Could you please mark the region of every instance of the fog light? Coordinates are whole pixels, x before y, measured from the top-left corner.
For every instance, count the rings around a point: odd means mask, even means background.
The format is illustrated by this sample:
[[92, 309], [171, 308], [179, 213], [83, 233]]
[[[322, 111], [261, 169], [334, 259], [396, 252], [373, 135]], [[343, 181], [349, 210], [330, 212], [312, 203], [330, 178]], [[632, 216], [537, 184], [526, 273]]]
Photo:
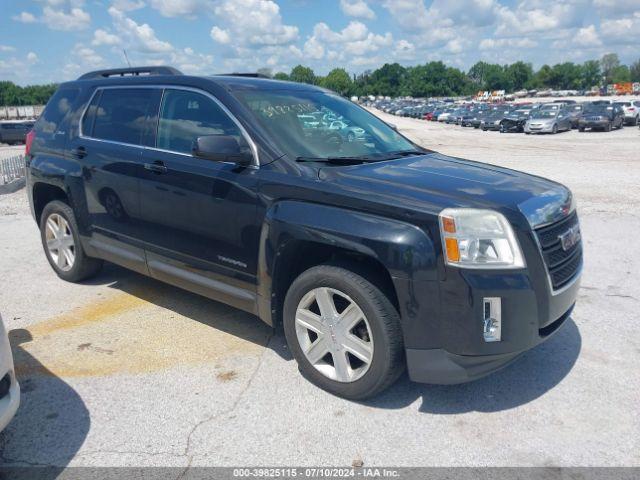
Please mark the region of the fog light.
[[485, 297], [483, 300], [483, 335], [485, 342], [494, 342], [501, 341], [501, 299], [498, 297]]

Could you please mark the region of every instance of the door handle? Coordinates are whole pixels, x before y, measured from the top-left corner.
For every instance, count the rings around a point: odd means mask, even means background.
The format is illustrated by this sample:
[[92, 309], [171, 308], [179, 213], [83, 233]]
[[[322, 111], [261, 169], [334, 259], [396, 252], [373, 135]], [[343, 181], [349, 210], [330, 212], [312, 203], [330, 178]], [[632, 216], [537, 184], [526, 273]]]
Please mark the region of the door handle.
[[80, 159], [84, 158], [87, 154], [86, 148], [82, 146], [80, 146], [72, 150], [72, 152], [71, 152], [73, 156]]
[[152, 163], [145, 163], [144, 166], [145, 169], [153, 172], [158, 174], [162, 174], [167, 173], [168, 170], [164, 163], [160, 161], [156, 161]]

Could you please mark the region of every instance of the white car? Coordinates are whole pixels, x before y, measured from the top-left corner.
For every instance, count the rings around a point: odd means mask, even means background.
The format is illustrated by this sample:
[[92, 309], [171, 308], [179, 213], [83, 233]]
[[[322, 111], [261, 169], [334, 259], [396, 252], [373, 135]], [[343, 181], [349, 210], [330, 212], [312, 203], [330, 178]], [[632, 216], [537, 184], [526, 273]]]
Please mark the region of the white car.
[[625, 123], [634, 126], [640, 124], [640, 100], [635, 100], [631, 101], [627, 101], [615, 102], [615, 104], [621, 106], [624, 112]]
[[4, 429], [14, 416], [18, 408], [20, 400], [20, 389], [15, 374], [12, 354], [6, 330], [0, 316], [0, 432]]

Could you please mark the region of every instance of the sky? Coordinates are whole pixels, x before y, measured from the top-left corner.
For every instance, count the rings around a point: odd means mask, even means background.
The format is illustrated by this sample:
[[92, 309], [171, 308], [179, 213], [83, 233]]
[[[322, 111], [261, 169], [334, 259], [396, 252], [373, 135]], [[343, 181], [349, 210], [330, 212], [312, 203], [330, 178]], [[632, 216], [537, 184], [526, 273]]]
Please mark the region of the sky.
[[254, 71], [263, 68], [287, 72], [298, 63], [310, 66], [320, 75], [338, 66], [356, 74], [392, 62], [410, 65], [438, 60], [465, 70], [479, 60], [503, 64], [521, 60], [532, 63], [535, 67], [567, 61], [580, 62], [614, 51], [628, 64], [640, 58], [640, 0], [249, 0], [0, 0], [0, 80], [10, 80], [20, 85], [57, 82], [73, 79], [90, 70], [126, 66], [125, 51], [132, 65], [169, 64], [189, 74], [205, 74]]

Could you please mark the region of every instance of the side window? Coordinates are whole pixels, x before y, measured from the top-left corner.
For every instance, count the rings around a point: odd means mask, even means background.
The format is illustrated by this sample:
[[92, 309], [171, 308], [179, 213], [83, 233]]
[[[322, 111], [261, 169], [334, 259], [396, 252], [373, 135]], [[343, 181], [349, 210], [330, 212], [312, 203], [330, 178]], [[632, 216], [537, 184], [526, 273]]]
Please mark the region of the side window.
[[92, 137], [100, 139], [136, 145], [141, 144], [142, 136], [145, 130], [148, 112], [152, 102], [153, 89], [136, 88], [126, 89], [103, 89], [95, 115]]
[[102, 90], [98, 90], [95, 94], [91, 100], [91, 102], [87, 108], [84, 116], [82, 120], [81, 130], [83, 136], [92, 136], [95, 116], [100, 98], [101, 98]]
[[60, 88], [49, 101], [45, 109], [35, 126], [35, 129], [40, 139], [53, 139], [57, 133], [64, 133], [60, 131], [65, 127], [62, 124], [67, 115], [71, 110], [79, 94], [79, 88]]
[[191, 153], [193, 143], [199, 136], [216, 135], [230, 135], [235, 137], [241, 145], [246, 143], [238, 127], [229, 117], [213, 100], [197, 92], [167, 89], [164, 94], [159, 116], [156, 148], [182, 153]]

